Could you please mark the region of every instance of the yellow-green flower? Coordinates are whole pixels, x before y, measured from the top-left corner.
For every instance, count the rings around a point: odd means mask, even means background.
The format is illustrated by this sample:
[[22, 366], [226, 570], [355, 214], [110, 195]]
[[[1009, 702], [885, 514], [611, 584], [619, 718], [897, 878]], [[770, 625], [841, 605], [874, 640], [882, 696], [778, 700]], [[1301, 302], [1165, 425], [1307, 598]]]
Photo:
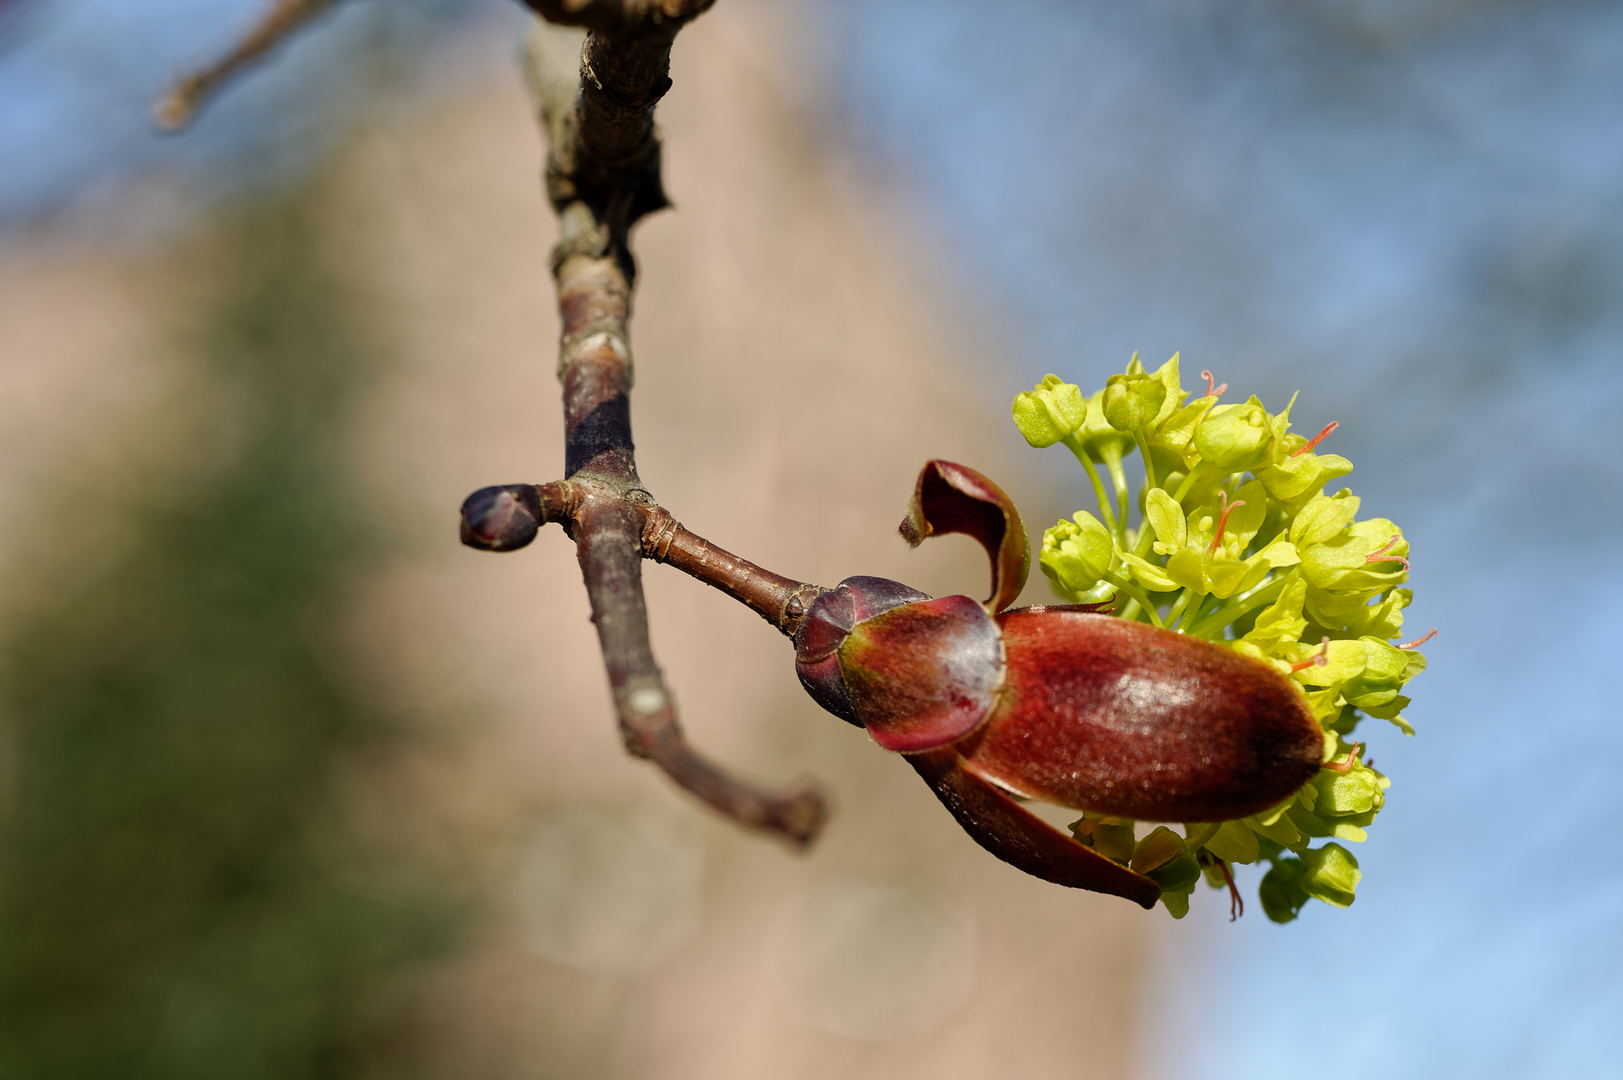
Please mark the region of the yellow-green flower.
[[[1324, 730], [1324, 764], [1316, 778], [1271, 810], [1239, 820], [1184, 824], [1183, 835], [1164, 825], [1135, 835], [1134, 823], [1089, 815], [1072, 827], [1078, 841], [1159, 881], [1168, 911], [1181, 918], [1199, 881], [1232, 890], [1231, 864], [1269, 863], [1258, 894], [1268, 917], [1287, 922], [1311, 899], [1342, 908], [1353, 902], [1362, 874], [1344, 843], [1362, 843], [1385, 802], [1390, 780], [1367, 763], [1355, 729], [1366, 716], [1387, 720], [1409, 734], [1407, 685], [1427, 665], [1418, 641], [1397, 645], [1414, 592], [1407, 587], [1410, 547], [1401, 529], [1387, 518], [1359, 518], [1361, 500], [1345, 489], [1326, 495], [1325, 488], [1354, 468], [1346, 457], [1316, 451], [1337, 424], [1306, 438], [1289, 430], [1294, 399], [1276, 414], [1256, 399], [1224, 405], [1209, 373], [1206, 393], [1192, 400], [1179, 383], [1179, 356], [1149, 373], [1136, 358], [1091, 395], [1053, 375], [1014, 401], [1015, 420], [1033, 446], [1062, 442], [1079, 458], [1100, 505], [1100, 517], [1083, 510], [1044, 533], [1040, 563], [1058, 593], [1069, 600], [1096, 602], [1115, 596], [1116, 614], [1218, 642], [1287, 674]], [[1144, 456], [1145, 483], [1136, 500], [1130, 499], [1123, 459], [1135, 450]], [[1109, 466], [1110, 492], [1093, 462]], [[1136, 503], [1140, 511], [1135, 529], [1129, 512]]]
[[1078, 386], [1063, 382], [1058, 376], [1049, 374], [1031, 391], [1017, 395], [1012, 406], [1013, 417], [1017, 427], [1030, 445], [1037, 448], [1047, 447], [1066, 438], [1083, 426], [1087, 417], [1088, 405]]
[[1135, 354], [1124, 374], [1111, 376], [1106, 382], [1102, 398], [1102, 407], [1106, 421], [1117, 430], [1138, 434], [1167, 418], [1181, 405], [1184, 395], [1179, 386], [1178, 357], [1174, 357], [1154, 373], [1145, 373]]
[[1247, 403], [1217, 406], [1209, 410], [1194, 428], [1193, 443], [1201, 458], [1215, 467], [1231, 473], [1249, 471], [1268, 462], [1275, 441], [1270, 416], [1254, 396]]
[[1061, 521], [1044, 532], [1039, 560], [1041, 569], [1069, 599], [1088, 593], [1098, 585], [1102, 577], [1111, 569], [1114, 552], [1112, 536], [1102, 523], [1087, 511], [1078, 511], [1071, 521]]

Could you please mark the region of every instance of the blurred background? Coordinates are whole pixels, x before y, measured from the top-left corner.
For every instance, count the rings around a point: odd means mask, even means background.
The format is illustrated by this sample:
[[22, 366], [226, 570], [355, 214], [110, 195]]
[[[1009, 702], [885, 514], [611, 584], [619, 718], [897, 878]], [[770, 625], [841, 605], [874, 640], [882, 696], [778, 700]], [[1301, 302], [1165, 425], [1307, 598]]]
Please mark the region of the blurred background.
[[985, 563], [966, 540], [908, 552], [892, 533], [920, 462], [943, 455], [1004, 480], [1035, 529], [1087, 503], [1086, 484], [1057, 454], [1029, 450], [1008, 421], [1008, 400], [1050, 370], [1092, 388], [1138, 351], [1258, 395], [1310, 433], [1333, 419], [1365, 510], [1400, 522], [1414, 550], [1412, 628], [1439, 627], [1408, 713], [1419, 733], [1366, 732], [1393, 789], [1364, 846], [1358, 903], [1279, 927], [1200, 891], [1186, 920], [1026, 879], [975, 848], [907, 768], [805, 700], [777, 635], [726, 599], [657, 566], [646, 574], [656, 648], [699, 746], [763, 780], [816, 774], [837, 799], [833, 825], [806, 856], [720, 824], [619, 748], [570, 543], [555, 530], [514, 556], [478, 554], [455, 544], [455, 507], [484, 484], [554, 478], [562, 457], [541, 146], [515, 60], [526, 17], [500, 0], [352, 0], [225, 92], [184, 137], [154, 137], [145, 111], [176, 71], [212, 56], [259, 14], [257, 0], [12, 0], [0, 3], [0, 1077], [1269, 1077], [1606, 1075], [1623, 998], [1623, 875], [1602, 841], [1623, 807], [1606, 612], [1623, 606], [1623, 466], [1606, 450], [1623, 388], [1623, 2], [1155, 0], [1129, 6], [1054, 0], [724, 0], [679, 38], [661, 118], [674, 211], [640, 226], [634, 413], [644, 480], [696, 532], [806, 581], [881, 573], [938, 593], [979, 589]]

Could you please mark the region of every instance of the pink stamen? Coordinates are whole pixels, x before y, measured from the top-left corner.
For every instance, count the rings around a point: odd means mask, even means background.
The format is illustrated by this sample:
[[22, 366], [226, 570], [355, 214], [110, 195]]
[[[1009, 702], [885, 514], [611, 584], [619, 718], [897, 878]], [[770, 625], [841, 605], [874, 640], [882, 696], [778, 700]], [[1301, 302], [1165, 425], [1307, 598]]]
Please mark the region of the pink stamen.
[[1303, 670], [1309, 667], [1322, 667], [1328, 664], [1327, 650], [1330, 638], [1326, 637], [1322, 638], [1319, 649], [1307, 659], [1291, 664], [1289, 670], [1293, 673]]
[[1402, 539], [1400, 535], [1395, 534], [1386, 544], [1376, 551], [1365, 557], [1365, 563], [1371, 563], [1385, 561], [1396, 561], [1402, 563], [1406, 571], [1410, 569], [1409, 560], [1404, 557], [1385, 554]]
[[1219, 491], [1221, 511], [1213, 539], [1208, 548], [1208, 552], [1215, 552], [1221, 542], [1229, 515], [1238, 507], [1246, 505], [1245, 500], [1238, 500], [1232, 503], [1227, 502], [1227, 492]]
[[1421, 637], [1408, 642], [1402, 643], [1396, 646], [1396, 648], [1405, 650], [1414, 649], [1428, 642], [1439, 634], [1437, 628], [1433, 627], [1428, 633]]
[[1228, 390], [1228, 384], [1215, 385], [1214, 377], [1209, 370], [1203, 370], [1201, 374], [1208, 384], [1207, 397], [1219, 397]]
[[1336, 429], [1340, 426], [1338, 420], [1330, 423], [1311, 439], [1302, 446], [1293, 451], [1289, 456], [1294, 457], [1311, 451]]
[[1354, 743], [1346, 759], [1341, 762], [1325, 762], [1321, 767], [1328, 770], [1338, 772], [1349, 772], [1358, 761], [1358, 755], [1362, 748], [1362, 743]]

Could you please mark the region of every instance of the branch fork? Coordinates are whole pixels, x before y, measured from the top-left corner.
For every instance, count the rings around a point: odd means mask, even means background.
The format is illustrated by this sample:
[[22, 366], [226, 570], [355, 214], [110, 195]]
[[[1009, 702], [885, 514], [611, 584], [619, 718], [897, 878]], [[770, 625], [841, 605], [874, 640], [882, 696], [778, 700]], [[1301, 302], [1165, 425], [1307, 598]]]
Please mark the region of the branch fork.
[[629, 753], [655, 762], [678, 784], [741, 825], [772, 832], [799, 846], [811, 842], [827, 817], [826, 801], [815, 785], [804, 782], [785, 792], [770, 792], [731, 775], [693, 750], [683, 737], [669, 690], [651, 656], [639, 564], [645, 558], [672, 566], [724, 592], [754, 610], [786, 636], [793, 638], [823, 588], [777, 575], [727, 551], [685, 528], [640, 487], [624, 487], [588, 477], [538, 484], [515, 484], [481, 489], [462, 505], [461, 537], [465, 545], [502, 553], [528, 546], [543, 524], [558, 523], [576, 542], [611, 685], [623, 740]]
[[[792, 637], [822, 589], [768, 572], [687, 531], [645, 490], [637, 473], [628, 409], [634, 369], [628, 331], [635, 266], [627, 238], [637, 220], [668, 205], [661, 178], [661, 144], [652, 114], [669, 88], [670, 49], [681, 27], [710, 8], [715, 0], [524, 0], [548, 24], [537, 24], [526, 52], [526, 71], [549, 145], [545, 189], [561, 226], [551, 259], [561, 320], [558, 373], [564, 391], [566, 480], [540, 485], [510, 485], [477, 491], [463, 504], [463, 542], [486, 550], [508, 551], [528, 545], [543, 524], [558, 523], [575, 540], [623, 739], [630, 754], [653, 761], [681, 786], [732, 820], [803, 846], [813, 839], [828, 816], [826, 799], [812, 782], [773, 792], [732, 775], [688, 746], [651, 648], [641, 576], [643, 558], [668, 563], [726, 592]], [[155, 108], [154, 121], [163, 130], [182, 128], [219, 88], [334, 5], [338, 0], [274, 0], [264, 20], [217, 62], [180, 80]]]

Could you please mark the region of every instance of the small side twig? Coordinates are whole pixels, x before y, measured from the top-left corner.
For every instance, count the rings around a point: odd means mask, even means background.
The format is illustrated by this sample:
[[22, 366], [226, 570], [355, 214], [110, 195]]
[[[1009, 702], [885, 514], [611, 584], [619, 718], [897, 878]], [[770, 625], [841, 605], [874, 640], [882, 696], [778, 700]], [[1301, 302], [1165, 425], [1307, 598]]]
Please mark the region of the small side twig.
[[677, 783], [741, 825], [771, 831], [802, 845], [814, 837], [826, 817], [826, 803], [814, 785], [803, 784], [790, 793], [773, 794], [732, 776], [694, 751], [683, 738], [672, 701], [652, 656], [640, 576], [642, 558], [667, 563], [749, 606], [788, 637], [793, 637], [822, 588], [769, 572], [687, 530], [650, 498], [625, 498], [594, 480], [573, 479], [540, 485], [518, 484], [483, 489], [467, 498], [462, 509], [462, 540], [470, 546], [493, 551], [511, 551], [529, 544], [542, 524], [559, 523], [575, 538], [626, 747], [632, 754], [655, 761]]
[[151, 114], [154, 125], [162, 132], [176, 132], [188, 126], [200, 108], [231, 78], [272, 50], [338, 2], [338, 0], [274, 0], [272, 8], [257, 25], [225, 54], [213, 63], [183, 77], [155, 103]]
[[[714, 0], [524, 0], [541, 17], [576, 30], [537, 25], [525, 65], [548, 139], [547, 193], [561, 225], [552, 261], [562, 325], [558, 372], [563, 385], [566, 481], [483, 489], [464, 503], [463, 540], [487, 550], [510, 550], [528, 544], [541, 524], [558, 521], [574, 538], [627, 751], [656, 762], [674, 781], [738, 823], [805, 845], [826, 819], [826, 800], [809, 782], [781, 794], [762, 790], [706, 760], [687, 744], [651, 649], [640, 570], [645, 557], [668, 563], [725, 591], [792, 637], [820, 588], [770, 573], [686, 531], [657, 504], [638, 478], [628, 410], [633, 371], [628, 329], [635, 265], [628, 243], [630, 229], [642, 217], [668, 205], [661, 181], [659, 137], [652, 118], [656, 104], [670, 88], [669, 53], [679, 29], [712, 6]], [[276, 0], [266, 19], [216, 63], [184, 78], [154, 107], [154, 121], [162, 130], [179, 130], [218, 87], [332, 6], [338, 0]]]
[[[530, 496], [493, 497], [489, 509], [515, 523], [516, 506], [540, 520], [560, 520], [574, 537], [625, 745], [631, 753], [653, 760], [677, 783], [738, 822], [804, 845], [816, 834], [826, 816], [826, 801], [811, 784], [783, 793], [766, 792], [710, 763], [687, 745], [650, 645], [640, 566], [644, 556], [666, 561], [724, 589], [790, 634], [818, 589], [762, 570], [681, 529], [647, 492], [637, 473], [628, 411], [633, 372], [628, 326], [635, 267], [627, 237], [638, 219], [667, 205], [660, 177], [660, 141], [652, 119], [655, 106], [672, 84], [668, 74], [671, 46], [680, 27], [710, 7], [713, 0], [529, 0], [545, 18], [587, 29], [587, 34], [541, 25], [532, 36], [526, 66], [549, 141], [547, 190], [561, 226], [552, 259], [561, 323], [559, 375], [563, 385], [566, 482], [534, 489]], [[465, 505], [464, 538], [500, 523], [487, 515], [473, 526]]]

